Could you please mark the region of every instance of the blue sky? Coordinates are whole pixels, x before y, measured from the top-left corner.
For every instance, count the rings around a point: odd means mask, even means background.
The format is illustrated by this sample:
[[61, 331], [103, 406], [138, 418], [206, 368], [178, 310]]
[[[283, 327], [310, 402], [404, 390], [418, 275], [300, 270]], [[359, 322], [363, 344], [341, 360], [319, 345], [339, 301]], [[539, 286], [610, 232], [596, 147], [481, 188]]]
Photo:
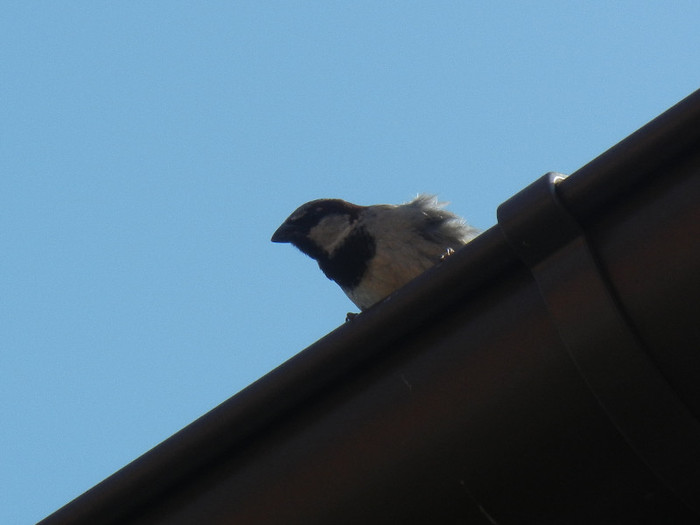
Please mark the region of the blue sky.
[[700, 86], [700, 2], [672, 2], [47, 2], [6, 1], [0, 19], [0, 466], [0, 523], [32, 523], [48, 515], [342, 323], [352, 304], [312, 261], [288, 246], [269, 243], [270, 234], [297, 205], [318, 197], [337, 197], [363, 204], [404, 202], [419, 192], [437, 193], [452, 209], [482, 229], [494, 225], [497, 205], [547, 171], [573, 172]]

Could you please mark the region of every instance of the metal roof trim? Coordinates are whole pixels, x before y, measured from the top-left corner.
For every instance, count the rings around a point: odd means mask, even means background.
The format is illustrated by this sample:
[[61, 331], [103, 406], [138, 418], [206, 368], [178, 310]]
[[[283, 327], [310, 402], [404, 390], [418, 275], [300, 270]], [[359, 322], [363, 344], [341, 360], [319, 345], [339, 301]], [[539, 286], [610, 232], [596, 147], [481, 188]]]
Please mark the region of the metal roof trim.
[[[391, 350], [392, 343], [430, 322], [478, 290], [490, 286], [502, 273], [524, 266], [497, 224], [469, 244], [380, 304], [338, 328], [80, 496], [42, 521], [43, 525], [117, 522], [147, 506], [162, 495], [206, 469], [244, 443], [253, 439], [280, 418], [290, 417], [300, 405]], [[558, 184], [559, 197], [576, 219], [584, 224], [608, 203], [617, 199], [626, 189], [655, 174], [664, 163], [688, 154], [700, 141], [700, 92], [699, 90]]]

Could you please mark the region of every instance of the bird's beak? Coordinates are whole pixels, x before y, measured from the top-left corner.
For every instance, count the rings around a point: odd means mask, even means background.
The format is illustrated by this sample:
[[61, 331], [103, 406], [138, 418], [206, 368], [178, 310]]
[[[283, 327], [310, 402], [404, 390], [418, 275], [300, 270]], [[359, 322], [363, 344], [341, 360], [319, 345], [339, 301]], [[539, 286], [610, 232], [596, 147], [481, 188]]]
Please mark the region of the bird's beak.
[[271, 238], [271, 241], [277, 243], [287, 243], [291, 242], [296, 232], [296, 228], [292, 225], [287, 222], [285, 222], [274, 232]]

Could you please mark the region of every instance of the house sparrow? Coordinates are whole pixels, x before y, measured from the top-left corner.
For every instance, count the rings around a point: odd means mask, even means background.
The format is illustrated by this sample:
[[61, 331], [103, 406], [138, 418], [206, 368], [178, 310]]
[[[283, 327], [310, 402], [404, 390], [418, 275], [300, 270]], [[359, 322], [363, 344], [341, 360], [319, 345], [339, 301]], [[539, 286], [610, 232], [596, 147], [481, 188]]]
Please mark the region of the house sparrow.
[[271, 242], [290, 243], [315, 260], [326, 276], [336, 282], [355, 305], [364, 311], [402, 286], [478, 235], [479, 231], [465, 223], [460, 217], [444, 209], [434, 196], [420, 195], [412, 201], [399, 205], [381, 205], [361, 206], [337, 199], [319, 199], [304, 204], [291, 214], [272, 236]]

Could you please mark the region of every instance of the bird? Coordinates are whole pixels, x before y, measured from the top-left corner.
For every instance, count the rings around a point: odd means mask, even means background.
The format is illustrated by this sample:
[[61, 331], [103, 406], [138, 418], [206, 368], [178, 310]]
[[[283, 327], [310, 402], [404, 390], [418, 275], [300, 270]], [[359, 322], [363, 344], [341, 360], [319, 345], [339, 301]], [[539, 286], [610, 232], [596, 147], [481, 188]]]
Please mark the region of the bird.
[[[301, 205], [281, 224], [271, 237], [271, 242], [291, 244], [316, 261], [326, 277], [336, 282], [347, 296], [361, 311], [365, 311], [476, 237], [480, 231], [466, 223], [461, 217], [444, 209], [445, 203], [440, 203], [434, 195], [421, 194], [407, 203], [396, 205], [383, 204], [364, 206], [337, 199], [316, 199]], [[348, 314], [349, 320], [357, 314]]]

